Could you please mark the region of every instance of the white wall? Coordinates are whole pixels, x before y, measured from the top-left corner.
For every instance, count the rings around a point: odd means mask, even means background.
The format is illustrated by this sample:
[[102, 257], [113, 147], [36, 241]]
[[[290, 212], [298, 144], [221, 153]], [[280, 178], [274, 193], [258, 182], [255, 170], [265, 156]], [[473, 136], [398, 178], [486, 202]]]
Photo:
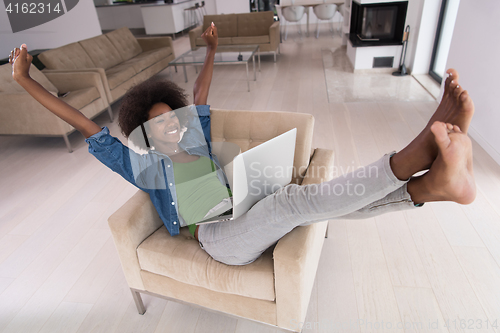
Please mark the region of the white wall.
[[415, 59], [415, 55], [417, 51], [417, 43], [422, 29], [424, 29], [429, 24], [426, 20], [422, 20], [423, 16], [423, 8], [425, 3], [430, 1], [435, 2], [441, 2], [437, 0], [409, 0], [407, 16], [405, 26], [410, 24], [410, 34], [407, 47], [406, 66], [409, 71], [412, 71], [414, 65]]
[[216, 0], [216, 4], [217, 14], [240, 13], [248, 13], [250, 10], [249, 4], [249, 0]]
[[101, 34], [101, 30], [94, 5], [94, 1], [84, 0], [80, 0], [74, 8], [65, 14], [51, 21], [29, 29], [15, 33], [12, 32], [5, 7], [4, 2], [0, 2], [0, 55], [7, 56], [10, 51], [15, 47], [19, 47], [22, 43], [26, 43], [29, 50], [59, 47], [63, 45], [84, 39], [96, 36]]
[[456, 68], [460, 74], [460, 81], [463, 87], [467, 89], [474, 101], [476, 111], [472, 122], [470, 134], [500, 165], [500, 133], [499, 129], [500, 119], [500, 102], [498, 96], [498, 82], [500, 75], [500, 70], [498, 66], [498, 57], [500, 53], [500, 43], [496, 40], [494, 35], [500, 32], [500, 0], [483, 0], [479, 3], [475, 0], [461, 0], [446, 68]]

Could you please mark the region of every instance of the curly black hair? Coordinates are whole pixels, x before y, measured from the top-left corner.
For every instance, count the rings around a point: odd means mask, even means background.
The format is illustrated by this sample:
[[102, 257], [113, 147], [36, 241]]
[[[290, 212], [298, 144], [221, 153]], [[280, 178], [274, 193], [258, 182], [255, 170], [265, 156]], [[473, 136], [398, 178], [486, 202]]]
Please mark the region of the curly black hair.
[[[156, 104], [162, 102], [166, 104], [173, 110], [181, 108], [188, 105], [187, 95], [182, 88], [170, 81], [160, 80], [154, 78], [143, 82], [133, 87], [126, 93], [121, 102], [118, 120], [119, 125], [124, 136], [127, 137], [138, 127], [147, 121], [150, 109]], [[181, 124], [185, 123], [185, 121], [178, 115]]]

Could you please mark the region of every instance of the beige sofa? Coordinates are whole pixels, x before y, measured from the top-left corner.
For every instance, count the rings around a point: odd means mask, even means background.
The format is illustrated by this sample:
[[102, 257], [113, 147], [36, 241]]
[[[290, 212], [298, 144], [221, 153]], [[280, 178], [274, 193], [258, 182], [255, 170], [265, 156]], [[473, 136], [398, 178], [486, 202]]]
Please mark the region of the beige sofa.
[[154, 37], [138, 38], [134, 37], [128, 28], [121, 28], [112, 32], [43, 52], [37, 57], [46, 67], [43, 73], [51, 73], [92, 71], [100, 74], [110, 104], [122, 97], [129, 88], [148, 79], [168, 66], [169, 62], [175, 58], [171, 37]]
[[273, 20], [274, 14], [270, 11], [253, 13], [231, 14], [209, 15], [204, 16], [203, 26], [199, 26], [189, 32], [191, 47], [194, 50], [206, 44], [200, 36], [210, 25], [213, 21], [218, 29], [219, 45], [259, 45], [261, 52], [274, 52], [274, 61], [276, 61], [276, 52], [279, 52], [280, 34], [279, 22]]
[[[140, 190], [108, 220], [125, 276], [140, 314], [146, 312], [140, 295], [142, 293], [203, 307], [211, 310], [292, 330], [298, 330], [299, 323], [304, 321], [307, 310], [327, 227], [326, 221], [294, 229], [253, 263], [242, 266], [229, 266], [213, 260], [200, 246], [184, 227], [179, 235], [171, 237], [159, 217], [147, 194]], [[211, 133], [213, 142], [230, 142], [238, 145], [244, 151], [293, 128], [297, 128], [297, 141], [294, 163], [295, 170], [300, 171], [291, 181], [302, 185], [316, 183], [331, 179], [333, 164], [333, 151], [323, 149], [311, 149], [314, 119], [311, 115], [286, 112], [268, 112], [232, 111], [211, 109]], [[217, 152], [214, 144], [214, 153], [221, 158], [221, 154]], [[229, 161], [220, 160], [224, 166]]]
[[[12, 77], [12, 69], [10, 64], [0, 65], [0, 134], [15, 135], [62, 136], [70, 153], [72, 150], [67, 135], [75, 130], [72, 126], [63, 121], [46, 109], [26, 92]], [[90, 119], [104, 111], [108, 111], [112, 121], [113, 115], [109, 105], [106, 92], [99, 74], [95, 72], [73, 73], [42, 73], [34, 66], [30, 66], [30, 76], [55, 96], [62, 95], [60, 99], [77, 109]]]

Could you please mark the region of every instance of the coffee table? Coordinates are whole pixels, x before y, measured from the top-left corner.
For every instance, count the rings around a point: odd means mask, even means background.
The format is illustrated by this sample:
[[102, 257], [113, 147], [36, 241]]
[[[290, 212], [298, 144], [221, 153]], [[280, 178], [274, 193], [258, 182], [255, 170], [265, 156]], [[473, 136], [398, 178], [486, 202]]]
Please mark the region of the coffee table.
[[[217, 49], [214, 60], [214, 65], [245, 65], [246, 69], [248, 92], [250, 90], [248, 64], [251, 58], [252, 60], [254, 77], [254, 81], [256, 81], [255, 55], [257, 52], [258, 58], [259, 72], [260, 70], [260, 52], [259, 45], [223, 45], [217, 47]], [[169, 66], [183, 66], [183, 69], [186, 83], [188, 80], [186, 70], [186, 65], [194, 65], [197, 74], [197, 65], [203, 65], [206, 54], [206, 47], [200, 47], [200, 48], [186, 52], [169, 63]]]

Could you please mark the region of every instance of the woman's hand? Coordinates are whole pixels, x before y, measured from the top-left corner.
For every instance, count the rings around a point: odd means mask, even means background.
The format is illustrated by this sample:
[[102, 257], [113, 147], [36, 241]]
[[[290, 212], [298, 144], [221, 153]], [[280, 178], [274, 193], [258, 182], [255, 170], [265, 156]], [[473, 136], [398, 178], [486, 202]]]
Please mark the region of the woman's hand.
[[217, 26], [216, 28], [213, 22], [211, 24], [201, 36], [207, 45], [207, 49], [211, 49], [214, 50], [217, 48], [218, 42], [218, 37]]
[[25, 78], [29, 78], [29, 70], [32, 60], [32, 56], [28, 54], [26, 44], [22, 44], [21, 49], [17, 48], [14, 49], [9, 56], [9, 62], [12, 66], [12, 75], [15, 81], [21, 80]]

